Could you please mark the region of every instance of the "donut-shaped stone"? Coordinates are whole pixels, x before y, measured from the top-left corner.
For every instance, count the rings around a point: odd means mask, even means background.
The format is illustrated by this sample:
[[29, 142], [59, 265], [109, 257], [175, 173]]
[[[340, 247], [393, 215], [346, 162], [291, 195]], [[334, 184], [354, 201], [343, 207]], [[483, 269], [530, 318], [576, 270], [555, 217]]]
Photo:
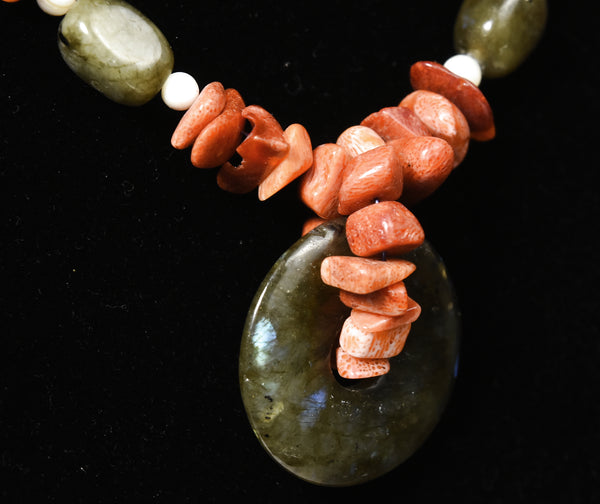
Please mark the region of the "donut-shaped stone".
[[256, 294], [248, 316], [242, 340], [239, 361], [241, 393], [252, 428], [266, 451], [282, 466], [300, 478], [316, 484], [331, 486], [347, 486], [371, 480], [392, 470], [413, 454], [434, 429], [451, 393], [458, 353], [460, 323], [455, 295], [441, 259], [427, 242], [405, 257], [417, 265], [416, 271], [405, 281], [408, 291], [423, 307], [421, 317], [412, 324], [411, 333], [401, 354], [391, 360], [391, 371], [383, 376], [347, 385], [333, 373], [331, 363], [341, 329], [350, 310], [339, 301], [338, 289], [325, 285], [320, 279], [320, 263], [328, 255], [349, 254], [343, 221], [337, 220], [322, 225], [305, 235], [280, 258], [266, 277]]

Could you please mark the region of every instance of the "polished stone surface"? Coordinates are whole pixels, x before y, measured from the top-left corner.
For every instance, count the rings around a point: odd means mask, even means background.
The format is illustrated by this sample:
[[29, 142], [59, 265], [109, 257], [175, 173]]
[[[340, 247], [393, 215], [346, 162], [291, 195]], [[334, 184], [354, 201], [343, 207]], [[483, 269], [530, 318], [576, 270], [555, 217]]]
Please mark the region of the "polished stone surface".
[[461, 6], [456, 21], [454, 31], [454, 44], [457, 52], [471, 55], [480, 63], [484, 77], [501, 77], [513, 71], [522, 63], [536, 46], [544, 31], [547, 17], [547, 0], [465, 0]]
[[60, 24], [58, 42], [61, 54], [66, 63], [79, 77], [112, 100], [125, 105], [143, 105], [157, 94], [172, 71], [174, 60], [173, 54], [168, 42], [158, 28], [147, 18], [132, 6], [120, 0], [79, 0], [67, 13]]
[[275, 265], [258, 290], [247, 320], [240, 351], [240, 382], [243, 401], [252, 427], [262, 445], [277, 462], [297, 476], [313, 483], [331, 486], [353, 485], [373, 479], [397, 467], [420, 447], [436, 425], [449, 397], [454, 380], [459, 340], [459, 314], [454, 293], [443, 264], [430, 245], [426, 244], [406, 256], [419, 267], [406, 281], [408, 290], [423, 306], [422, 316], [414, 324], [402, 353], [393, 359], [390, 372], [372, 382], [359, 382], [350, 387], [342, 384], [331, 369], [331, 360], [342, 325], [349, 311], [339, 300], [337, 289], [326, 286], [320, 280], [320, 263], [328, 254], [348, 254], [343, 225], [338, 220], [315, 229], [290, 248]]

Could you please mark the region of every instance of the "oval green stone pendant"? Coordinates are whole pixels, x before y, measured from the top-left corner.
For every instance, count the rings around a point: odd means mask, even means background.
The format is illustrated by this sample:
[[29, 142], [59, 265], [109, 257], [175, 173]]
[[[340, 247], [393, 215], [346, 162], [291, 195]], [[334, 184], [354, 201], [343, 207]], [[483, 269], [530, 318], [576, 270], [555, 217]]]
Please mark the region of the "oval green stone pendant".
[[460, 321], [454, 292], [441, 259], [427, 243], [404, 257], [417, 265], [417, 269], [405, 282], [412, 298], [422, 305], [422, 315], [413, 325], [403, 352], [391, 360], [391, 371], [384, 376], [356, 382], [342, 380], [332, 371], [331, 360], [342, 325], [350, 310], [339, 301], [338, 290], [322, 283], [320, 276], [320, 263], [328, 255], [351, 255], [347, 245], [343, 220], [321, 225], [293, 245], [276, 263], [259, 288], [249, 312], [242, 340], [239, 364], [242, 397], [252, 428], [265, 449], [277, 462], [297, 476], [312, 483], [330, 486], [342, 486], [362, 483], [382, 475], [395, 468], [418, 449], [434, 428], [448, 400], [454, 381], [458, 357]]
[[121, 0], [78, 0], [74, 6], [67, 12], [59, 27], [58, 45], [62, 56], [66, 63], [79, 77], [112, 100], [125, 105], [142, 105], [155, 96], [159, 91], [172, 70], [174, 62], [173, 53], [165, 37], [153, 23], [135, 8]]
[[513, 71], [522, 63], [535, 47], [544, 31], [547, 15], [547, 7], [546, 0], [465, 0], [461, 6], [456, 21], [454, 31], [454, 44], [457, 52], [471, 55], [480, 63], [484, 77], [501, 77]]

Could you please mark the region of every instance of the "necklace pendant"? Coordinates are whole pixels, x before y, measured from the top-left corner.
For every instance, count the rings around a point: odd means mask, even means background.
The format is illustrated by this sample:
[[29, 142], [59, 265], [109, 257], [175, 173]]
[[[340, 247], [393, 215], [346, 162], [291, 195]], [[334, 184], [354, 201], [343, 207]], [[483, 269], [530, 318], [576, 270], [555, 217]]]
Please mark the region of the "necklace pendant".
[[455, 294], [442, 261], [428, 242], [404, 257], [416, 264], [418, 269], [406, 280], [407, 287], [422, 306], [422, 315], [414, 324], [403, 351], [394, 360], [390, 372], [383, 376], [362, 380], [343, 380], [331, 366], [341, 328], [350, 310], [339, 301], [339, 290], [324, 284], [319, 276], [322, 259], [331, 255], [351, 255], [346, 242], [344, 221], [340, 220], [324, 224], [301, 239], [278, 260], [259, 288], [249, 312], [242, 340], [239, 360], [241, 393], [250, 423], [262, 446], [280, 465], [300, 478], [315, 484], [330, 486], [348, 486], [372, 480], [392, 470], [413, 454], [432, 432], [446, 405], [454, 383], [458, 358], [460, 319]]

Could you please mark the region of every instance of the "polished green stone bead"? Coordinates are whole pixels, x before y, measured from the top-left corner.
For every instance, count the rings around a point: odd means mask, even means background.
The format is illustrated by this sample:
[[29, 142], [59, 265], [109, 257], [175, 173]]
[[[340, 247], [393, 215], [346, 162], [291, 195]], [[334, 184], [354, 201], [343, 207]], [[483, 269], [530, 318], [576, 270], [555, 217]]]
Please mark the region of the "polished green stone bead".
[[143, 105], [157, 94], [172, 70], [174, 62], [173, 53], [165, 37], [153, 23], [135, 8], [121, 0], [78, 0], [65, 16], [60, 24], [58, 41], [61, 54], [66, 63], [79, 77], [112, 100], [125, 105]]
[[465, 0], [461, 6], [456, 21], [454, 31], [454, 44], [457, 52], [471, 55], [480, 63], [484, 77], [501, 77], [515, 70], [526, 58], [536, 46], [545, 28], [547, 16], [547, 0]]
[[298, 477], [316, 484], [331, 486], [347, 486], [371, 480], [395, 468], [419, 448], [436, 425], [451, 393], [457, 366], [460, 324], [455, 295], [441, 260], [428, 243], [405, 256], [417, 265], [417, 269], [405, 282], [410, 295], [422, 305], [422, 315], [413, 325], [403, 352], [391, 360], [391, 371], [384, 376], [357, 381], [342, 380], [332, 370], [331, 359], [343, 323], [350, 310], [340, 302], [338, 289], [327, 286], [320, 280], [320, 263], [328, 255], [350, 255], [346, 241], [343, 221], [334, 221], [317, 228], [296, 243], [276, 263], [259, 288], [249, 313], [242, 340], [239, 363], [242, 398], [252, 428], [265, 449], [280, 464]]

